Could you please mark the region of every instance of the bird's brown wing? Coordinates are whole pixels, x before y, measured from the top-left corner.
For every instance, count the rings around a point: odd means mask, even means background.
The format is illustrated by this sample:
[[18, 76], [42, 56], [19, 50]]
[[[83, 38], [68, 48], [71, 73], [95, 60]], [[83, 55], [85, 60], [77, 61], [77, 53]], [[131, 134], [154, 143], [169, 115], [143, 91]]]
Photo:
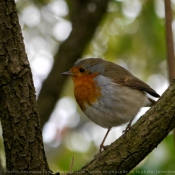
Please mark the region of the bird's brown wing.
[[104, 72], [102, 74], [105, 76], [110, 78], [114, 80], [115, 83], [130, 87], [132, 88], [141, 90], [146, 92], [155, 97], [160, 97], [151, 87], [139, 79], [133, 76], [129, 71], [122, 67], [113, 63], [109, 63], [109, 61], [107, 65]]
[[126, 86], [130, 86], [129, 87], [145, 91], [146, 92], [153, 96], [158, 98], [159, 97], [161, 96], [155, 92], [157, 91], [155, 91], [148, 85], [139, 79], [133, 76], [132, 76], [125, 78], [123, 82], [120, 83]]

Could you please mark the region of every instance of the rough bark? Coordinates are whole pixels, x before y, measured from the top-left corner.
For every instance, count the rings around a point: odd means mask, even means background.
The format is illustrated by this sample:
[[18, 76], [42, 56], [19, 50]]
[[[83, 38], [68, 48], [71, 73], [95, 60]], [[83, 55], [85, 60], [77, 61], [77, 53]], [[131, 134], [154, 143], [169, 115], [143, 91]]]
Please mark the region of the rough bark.
[[33, 84], [31, 70], [27, 58], [24, 45], [15, 5], [14, 0], [1, 0], [0, 3], [0, 114], [3, 132], [4, 143], [6, 159], [6, 173], [13, 174], [21, 173], [26, 174], [30, 174], [29, 171], [32, 173], [35, 171], [39, 171], [35, 174], [48, 174], [49, 168], [46, 159], [43, 146], [41, 129], [40, 128], [38, 110], [36, 102], [35, 90]]
[[144, 115], [139, 119], [137, 123], [133, 125], [126, 135], [121, 136], [118, 140], [111, 144], [107, 149], [103, 151], [101, 155], [101, 159], [96, 158], [86, 165], [81, 169], [71, 174], [76, 174], [76, 173], [85, 175], [106, 174], [113, 174], [122, 175], [127, 174], [141, 161], [155, 148], [158, 146], [158, 145], [168, 134], [175, 126], [175, 81], [174, 79], [171, 85], [161, 97], [155, 105]]
[[[64, 83], [66, 79], [60, 75], [61, 73], [70, 69], [71, 66], [75, 63], [78, 58], [80, 58], [86, 46], [92, 37], [99, 23], [106, 11], [107, 5], [109, 0], [72, 0], [70, 6], [73, 8], [71, 12], [71, 16], [73, 29], [68, 38], [60, 47], [58, 52], [55, 56], [55, 61], [52, 70], [47, 78], [44, 82], [38, 98], [39, 110], [41, 118], [41, 126], [43, 126], [50, 116], [53, 110], [61, 92]], [[90, 7], [95, 8], [94, 11], [89, 10]]]

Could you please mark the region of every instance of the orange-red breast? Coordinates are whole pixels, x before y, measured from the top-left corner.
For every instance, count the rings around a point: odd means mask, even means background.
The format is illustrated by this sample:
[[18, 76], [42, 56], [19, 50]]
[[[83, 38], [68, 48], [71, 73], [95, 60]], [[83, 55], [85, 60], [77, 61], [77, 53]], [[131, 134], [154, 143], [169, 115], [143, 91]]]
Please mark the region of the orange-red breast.
[[129, 125], [130, 125], [133, 119], [139, 111], [141, 107], [150, 106], [156, 101], [150, 98], [145, 94], [147, 93], [155, 97], [160, 97], [151, 87], [132, 75], [129, 71], [118, 65], [108, 61], [98, 58], [88, 58], [90, 59], [85, 59], [78, 62], [67, 72], [62, 73], [62, 75], [69, 75], [72, 77], [74, 84], [74, 94], [77, 102], [82, 110], [87, 116], [90, 119], [97, 124], [103, 127], [108, 129], [108, 130], [100, 146], [100, 153], [103, 147], [104, 148], [103, 144], [111, 128], [117, 126], [130, 122]]

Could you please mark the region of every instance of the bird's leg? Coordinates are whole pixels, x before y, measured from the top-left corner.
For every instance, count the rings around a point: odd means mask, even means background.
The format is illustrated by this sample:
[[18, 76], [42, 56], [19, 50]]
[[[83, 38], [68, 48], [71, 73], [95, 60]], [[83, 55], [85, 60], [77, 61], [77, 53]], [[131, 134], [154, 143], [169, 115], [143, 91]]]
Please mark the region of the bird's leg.
[[101, 150], [106, 148], [108, 147], [103, 145], [107, 137], [107, 136], [109, 133], [111, 129], [112, 128], [109, 128], [106, 133], [104, 138], [101, 143], [100, 146], [99, 154], [103, 151]]
[[93, 157], [98, 157], [98, 159], [100, 159], [100, 155], [102, 151], [102, 149], [105, 149], [109, 146], [105, 146], [103, 145], [107, 137], [107, 136], [109, 133], [111, 129], [112, 128], [109, 128], [106, 133], [105, 136], [102, 141], [100, 145], [99, 153]]
[[124, 136], [129, 130], [131, 127], [132, 122], [134, 119], [134, 117], [133, 117], [126, 127], [126, 129], [124, 130], [123, 131]]

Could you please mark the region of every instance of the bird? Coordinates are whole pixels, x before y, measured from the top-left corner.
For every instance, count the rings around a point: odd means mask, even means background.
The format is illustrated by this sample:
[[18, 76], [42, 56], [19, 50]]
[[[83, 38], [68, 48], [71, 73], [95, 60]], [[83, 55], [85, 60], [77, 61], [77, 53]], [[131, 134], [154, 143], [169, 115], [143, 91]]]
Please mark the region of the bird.
[[72, 68], [68, 71], [61, 74], [71, 76], [73, 81], [74, 87], [74, 95], [76, 100], [78, 104], [81, 109], [89, 119], [98, 125], [104, 128], [107, 128], [107, 131], [100, 145], [99, 154], [108, 146], [104, 146], [104, 143], [111, 129], [111, 128], [119, 126], [128, 123], [128, 124], [124, 132], [125, 134], [130, 128], [132, 122], [136, 115], [139, 111], [141, 107], [151, 107], [156, 101], [146, 95], [149, 94], [154, 97], [159, 98], [159, 94], [148, 85], [141, 80], [134, 76], [126, 69], [121, 66], [109, 61], [99, 58], [85, 58], [87, 59], [82, 59], [76, 62]]

